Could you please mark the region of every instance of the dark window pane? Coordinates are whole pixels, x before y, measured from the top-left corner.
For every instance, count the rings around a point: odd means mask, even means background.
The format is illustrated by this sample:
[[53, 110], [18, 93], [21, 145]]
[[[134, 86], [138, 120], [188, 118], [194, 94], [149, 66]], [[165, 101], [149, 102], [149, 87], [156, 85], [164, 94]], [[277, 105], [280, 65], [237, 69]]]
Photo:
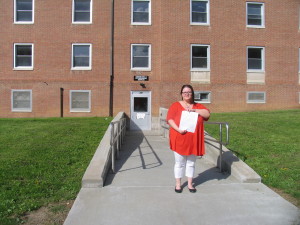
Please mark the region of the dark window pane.
[[148, 56], [148, 51], [149, 47], [147, 46], [133, 46], [133, 56]]
[[17, 10], [27, 10], [32, 11], [32, 0], [17, 0], [16, 4], [17, 8]]
[[74, 9], [74, 21], [77, 22], [89, 22], [90, 20], [91, 3], [90, 0], [75, 0]]
[[248, 52], [248, 69], [262, 69], [262, 49], [258, 48], [256, 48], [250, 49], [249, 47]]
[[261, 9], [262, 5], [258, 4], [248, 4], [247, 11], [248, 26], [249, 25], [262, 25], [262, 20]]
[[77, 22], [89, 22], [90, 20], [90, 13], [88, 12], [76, 12], [74, 17], [74, 21]]
[[25, 66], [32, 66], [32, 46], [27, 46], [23, 45], [25, 46], [16, 46], [16, 61], [15, 65], [16, 67]]
[[142, 22], [146, 23], [149, 22], [149, 13], [145, 12], [134, 12], [133, 15], [133, 22]]
[[20, 21], [19, 22], [21, 21], [28, 22], [32, 21], [32, 12], [30, 11], [25, 12], [27, 11], [18, 11], [16, 17], [17, 15], [16, 21]]
[[134, 100], [134, 112], [147, 112], [148, 110], [148, 98], [146, 97], [135, 97]]
[[148, 57], [134, 57], [133, 60], [133, 68], [139, 67], [143, 67], [147, 68], [149, 64], [148, 63]]
[[192, 4], [192, 22], [196, 22], [205, 23], [207, 22], [207, 3], [205, 2], [197, 1], [193, 1]]
[[73, 51], [74, 56], [73, 67], [88, 67], [90, 66], [89, 63], [90, 46], [82, 45], [83, 46], [79, 45], [81, 46], [74, 46], [74, 53]]
[[192, 56], [195, 57], [207, 57], [207, 51], [208, 47], [204, 46], [194, 46], [192, 49]]
[[192, 68], [207, 68], [207, 58], [193, 58], [192, 63]]

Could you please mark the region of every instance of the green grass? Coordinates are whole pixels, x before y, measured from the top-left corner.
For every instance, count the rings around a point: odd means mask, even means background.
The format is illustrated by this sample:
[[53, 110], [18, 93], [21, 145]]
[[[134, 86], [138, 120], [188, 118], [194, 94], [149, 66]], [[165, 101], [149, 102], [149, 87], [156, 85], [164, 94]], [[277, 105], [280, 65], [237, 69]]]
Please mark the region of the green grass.
[[[210, 121], [215, 121], [228, 122], [230, 127], [230, 143], [227, 147], [235, 153], [240, 159], [244, 161], [258, 173], [262, 178], [262, 182], [269, 186], [280, 190], [296, 198], [296, 203], [299, 207], [300, 197], [300, 110], [289, 110], [285, 111], [260, 112], [238, 113], [218, 113], [212, 114]], [[218, 130], [212, 125], [206, 125], [206, 130], [211, 134], [218, 137]]]
[[18, 224], [22, 222], [20, 219], [24, 213], [32, 211], [50, 203], [74, 199], [81, 187], [81, 179], [93, 155], [112, 118], [50, 118], [46, 119], [0, 119], [0, 225]]

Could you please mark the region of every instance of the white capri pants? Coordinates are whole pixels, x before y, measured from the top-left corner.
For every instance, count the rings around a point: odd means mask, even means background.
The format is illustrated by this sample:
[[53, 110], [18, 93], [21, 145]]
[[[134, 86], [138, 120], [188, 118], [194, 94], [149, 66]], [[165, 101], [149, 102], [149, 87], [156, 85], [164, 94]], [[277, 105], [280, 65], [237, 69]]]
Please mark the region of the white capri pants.
[[193, 155], [185, 156], [181, 155], [174, 151], [175, 161], [174, 172], [175, 178], [182, 178], [184, 175], [184, 171], [186, 177], [193, 178], [194, 174], [196, 157], [197, 156]]

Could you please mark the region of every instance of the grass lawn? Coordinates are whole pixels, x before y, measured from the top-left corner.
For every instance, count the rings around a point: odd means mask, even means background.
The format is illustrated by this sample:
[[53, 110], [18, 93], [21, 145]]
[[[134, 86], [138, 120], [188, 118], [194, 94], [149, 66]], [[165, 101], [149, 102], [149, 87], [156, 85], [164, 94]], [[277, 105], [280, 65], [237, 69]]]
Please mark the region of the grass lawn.
[[[244, 161], [258, 173], [262, 178], [262, 182], [268, 186], [279, 192], [287, 194], [293, 198], [293, 203], [300, 207], [300, 110], [289, 110], [285, 111], [260, 112], [238, 113], [213, 113], [209, 121], [215, 121], [228, 122], [230, 127], [230, 143], [227, 147], [235, 153], [240, 159]], [[211, 125], [206, 125], [206, 130], [215, 137], [218, 137], [218, 130]]]
[[0, 119], [0, 225], [9, 225], [22, 223], [21, 218], [24, 213], [37, 209], [50, 203], [75, 199], [78, 192], [81, 186], [81, 179], [91, 159], [112, 118], [48, 118], [46, 119]]

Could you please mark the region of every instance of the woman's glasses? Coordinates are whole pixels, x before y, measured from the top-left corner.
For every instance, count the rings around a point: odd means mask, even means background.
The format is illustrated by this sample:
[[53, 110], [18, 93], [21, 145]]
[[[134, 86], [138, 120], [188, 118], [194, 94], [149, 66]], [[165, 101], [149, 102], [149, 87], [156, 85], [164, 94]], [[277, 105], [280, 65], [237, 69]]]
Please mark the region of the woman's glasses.
[[192, 92], [182, 92], [182, 94], [188, 95], [192, 94]]

